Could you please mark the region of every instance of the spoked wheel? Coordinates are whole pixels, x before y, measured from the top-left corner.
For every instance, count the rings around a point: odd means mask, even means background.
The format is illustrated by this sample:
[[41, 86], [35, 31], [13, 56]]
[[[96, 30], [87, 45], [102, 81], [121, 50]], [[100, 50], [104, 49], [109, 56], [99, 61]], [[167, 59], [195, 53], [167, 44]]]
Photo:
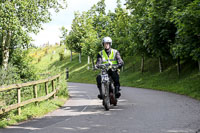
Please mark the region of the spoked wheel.
[[107, 112], [110, 108], [110, 100], [109, 96], [107, 97], [105, 97], [104, 101], [103, 99], [105, 110], [107, 110]]
[[103, 105], [105, 108], [105, 110], [109, 110], [110, 108], [110, 101], [109, 92], [109, 88], [107, 87], [110, 87], [106, 84], [102, 85], [103, 99]]

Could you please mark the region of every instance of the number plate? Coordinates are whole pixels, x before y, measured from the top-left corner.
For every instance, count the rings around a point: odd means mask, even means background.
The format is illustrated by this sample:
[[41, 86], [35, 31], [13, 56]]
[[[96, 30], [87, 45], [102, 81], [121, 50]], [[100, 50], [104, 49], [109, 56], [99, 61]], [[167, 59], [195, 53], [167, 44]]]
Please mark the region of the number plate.
[[109, 79], [108, 74], [104, 74], [106, 75], [101, 75], [102, 81], [108, 81]]

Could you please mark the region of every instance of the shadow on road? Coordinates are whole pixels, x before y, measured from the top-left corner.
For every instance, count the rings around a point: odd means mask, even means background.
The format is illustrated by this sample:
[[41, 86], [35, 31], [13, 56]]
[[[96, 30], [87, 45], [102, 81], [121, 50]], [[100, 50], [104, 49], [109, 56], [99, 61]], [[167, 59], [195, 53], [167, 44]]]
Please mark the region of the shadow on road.
[[[14, 125], [4, 129], [0, 129], [0, 133], [14, 133], [12, 132], [19, 133], [25, 133], [37, 131], [42, 129], [52, 127], [65, 121], [67, 121], [71, 119], [71, 118], [75, 119], [79, 119], [75, 117], [83, 117], [87, 116], [88, 117], [92, 115], [101, 115], [101, 117], [111, 115], [111, 113], [115, 113], [116, 112], [121, 111], [124, 109], [124, 105], [115, 107], [113, 105], [110, 110], [111, 111], [105, 111], [102, 105], [101, 106], [101, 101], [97, 99], [85, 99], [89, 101], [88, 105], [86, 104], [81, 105], [65, 106], [61, 107], [60, 109], [53, 112], [42, 118], [36, 118], [32, 120], [25, 122], [22, 123], [18, 125]], [[83, 130], [79, 127], [68, 127], [62, 126], [63, 130], [74, 130], [72, 131], [79, 130]], [[101, 126], [99, 125], [90, 125], [93, 126]], [[123, 99], [121, 102], [123, 103]], [[87, 129], [82, 129], [85, 130]]]

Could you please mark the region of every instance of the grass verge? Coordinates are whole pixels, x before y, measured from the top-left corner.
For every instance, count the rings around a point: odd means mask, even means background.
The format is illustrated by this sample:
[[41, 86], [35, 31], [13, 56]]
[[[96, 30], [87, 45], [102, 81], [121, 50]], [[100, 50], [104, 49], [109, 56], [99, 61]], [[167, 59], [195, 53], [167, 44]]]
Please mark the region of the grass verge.
[[10, 112], [5, 114], [0, 117], [1, 121], [0, 122], [0, 127], [3, 128], [7, 126], [16, 124], [23, 121], [29, 120], [34, 118], [41, 117], [46, 114], [56, 109], [57, 109], [63, 105], [67, 99], [67, 97], [57, 97], [57, 98], [44, 101], [39, 103], [37, 107], [35, 104], [35, 103], [30, 104], [24, 107], [22, 107], [22, 112], [20, 116], [18, 115], [17, 114], [17, 110], [10, 111]]

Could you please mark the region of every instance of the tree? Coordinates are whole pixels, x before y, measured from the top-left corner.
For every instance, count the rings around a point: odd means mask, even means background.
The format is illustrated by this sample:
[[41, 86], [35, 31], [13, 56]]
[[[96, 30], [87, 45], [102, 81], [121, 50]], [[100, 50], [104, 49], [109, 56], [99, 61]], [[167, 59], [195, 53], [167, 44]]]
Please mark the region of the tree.
[[83, 18], [84, 20], [82, 24], [82, 26], [86, 33], [84, 37], [83, 36], [81, 43], [82, 41], [82, 44], [83, 52], [87, 55], [92, 59], [92, 65], [94, 69], [94, 57], [97, 52], [98, 46], [100, 44], [99, 40], [97, 36], [97, 31], [95, 31], [93, 25], [93, 21], [92, 17], [89, 16], [89, 12], [85, 13], [83, 13], [84, 18]]
[[[194, 1], [195, 4], [195, 0], [174, 0], [173, 3], [173, 5], [171, 7], [172, 10], [171, 20], [175, 25], [177, 30], [176, 32], [175, 41], [173, 45], [171, 47], [171, 53], [176, 60], [177, 58], [177, 71], [179, 76], [181, 71], [181, 66], [180, 62], [181, 60], [185, 61], [186, 60], [192, 56], [192, 51], [193, 47], [195, 51], [196, 47], [198, 50], [198, 45], [195, 45], [199, 43], [198, 34], [199, 28], [198, 6], [199, 6], [196, 2], [196, 8], [195, 6], [191, 6]], [[196, 15], [198, 16], [193, 16]]]
[[[29, 38], [28, 33], [32, 32], [37, 33], [42, 27], [42, 23], [46, 23], [50, 21], [51, 20], [51, 16], [49, 10], [53, 8], [57, 12], [58, 12], [60, 8], [64, 8], [66, 5], [64, 0], [61, 1], [62, 3], [60, 3], [56, 0], [41, 1], [25, 0], [21, 1], [15, 0], [4, 0], [0, 2], [0, 30], [0, 35], [1, 39], [0, 40], [2, 55], [2, 61], [1, 63], [4, 69], [6, 69], [8, 64], [9, 56], [9, 49], [11, 45], [11, 40], [20, 39], [21, 42], [25, 42], [29, 43]], [[64, 2], [64, 7], [63, 5], [62, 7], [63, 3]]]
[[168, 12], [170, 11], [170, 7], [172, 3], [172, 1], [170, 0], [161, 0], [163, 1], [150, 0], [149, 6], [148, 10], [149, 9], [148, 17], [149, 23], [148, 28], [149, 26], [148, 37], [148, 44], [150, 49], [153, 56], [159, 59], [159, 71], [162, 72], [163, 70], [162, 60], [163, 58], [167, 58], [171, 56], [170, 51], [170, 47], [174, 42], [175, 38], [175, 34], [176, 30], [175, 26], [171, 21], [170, 23], [170, 19], [168, 16]]
[[61, 28], [62, 36], [60, 37], [61, 39], [61, 43], [65, 44], [66, 46], [70, 51], [71, 52], [70, 61], [72, 61], [72, 51], [73, 49], [71, 44], [71, 40], [69, 39], [71, 39], [69, 34], [68, 36], [68, 31], [64, 26], [62, 27]]
[[84, 29], [82, 24], [85, 20], [84, 21], [84, 16], [80, 16], [82, 15], [78, 12], [75, 12], [75, 17], [72, 24], [72, 30], [70, 31], [71, 35], [72, 39], [71, 37], [72, 42], [71, 43], [73, 44], [71, 44], [74, 50], [79, 53], [79, 63], [81, 63], [81, 57], [82, 49], [82, 45], [81, 47], [82, 42], [81, 42], [83, 37], [85, 36], [86, 32]]
[[192, 58], [193, 60], [198, 62], [199, 68], [199, 72], [200, 70], [200, 45], [199, 47], [200, 41], [200, 16], [200, 5], [199, 7], [200, 0], [191, 0], [182, 2], [179, 0], [178, 0], [173, 3], [175, 3], [173, 7], [173, 15], [172, 19], [175, 24], [177, 28], [177, 30], [176, 43], [173, 45], [172, 50], [174, 57], [180, 59]]
[[112, 26], [110, 26], [112, 30], [111, 37], [113, 38], [113, 42], [114, 46], [112, 47], [119, 49], [120, 51], [121, 56], [124, 57], [130, 54], [130, 50], [129, 52], [131, 46], [128, 44], [132, 43], [130, 41], [130, 26], [131, 28], [130, 21], [130, 16], [128, 16], [128, 14], [127, 10], [122, 8], [120, 0], [117, 0], [117, 8], [115, 8], [115, 12], [113, 16], [113, 20], [111, 20], [110, 25]]
[[132, 50], [134, 54], [142, 56], [141, 57], [141, 71], [143, 74], [144, 70], [144, 60], [145, 56], [147, 56], [151, 54], [151, 52], [148, 44], [149, 44], [148, 40], [149, 36], [148, 37], [149, 28], [148, 26], [150, 22], [148, 18], [148, 4], [146, 0], [134, 0], [136, 1], [127, 0], [126, 7], [127, 5], [127, 8], [131, 14], [130, 17], [130, 22], [131, 26], [130, 30], [131, 42], [131, 50]]
[[[171, 57], [170, 51], [170, 47], [174, 42], [175, 38], [176, 28], [174, 24], [170, 21], [169, 13], [172, 2], [171, 0], [164, 0], [160, 1], [154, 0], [138, 0], [134, 1], [128, 0], [127, 5], [128, 9], [131, 11], [132, 19], [131, 18], [132, 28], [131, 32], [133, 39], [133, 47], [135, 52], [140, 54], [141, 52], [142, 58], [142, 64], [144, 64], [144, 55], [150, 55], [151, 57], [155, 57], [159, 59], [159, 71], [162, 72], [163, 70], [162, 59], [165, 58]], [[143, 72], [143, 66], [142, 68], [141, 66], [142, 70]]]
[[109, 19], [106, 14], [105, 10], [106, 6], [105, 4], [105, 0], [101, 0], [96, 4], [98, 5], [94, 5], [90, 10], [91, 14], [91, 16], [93, 19], [93, 26], [97, 32], [98, 37], [97, 35], [97, 37], [100, 39], [104, 37], [104, 36], [108, 36], [109, 34], [109, 32], [107, 31], [109, 28], [108, 29]]

